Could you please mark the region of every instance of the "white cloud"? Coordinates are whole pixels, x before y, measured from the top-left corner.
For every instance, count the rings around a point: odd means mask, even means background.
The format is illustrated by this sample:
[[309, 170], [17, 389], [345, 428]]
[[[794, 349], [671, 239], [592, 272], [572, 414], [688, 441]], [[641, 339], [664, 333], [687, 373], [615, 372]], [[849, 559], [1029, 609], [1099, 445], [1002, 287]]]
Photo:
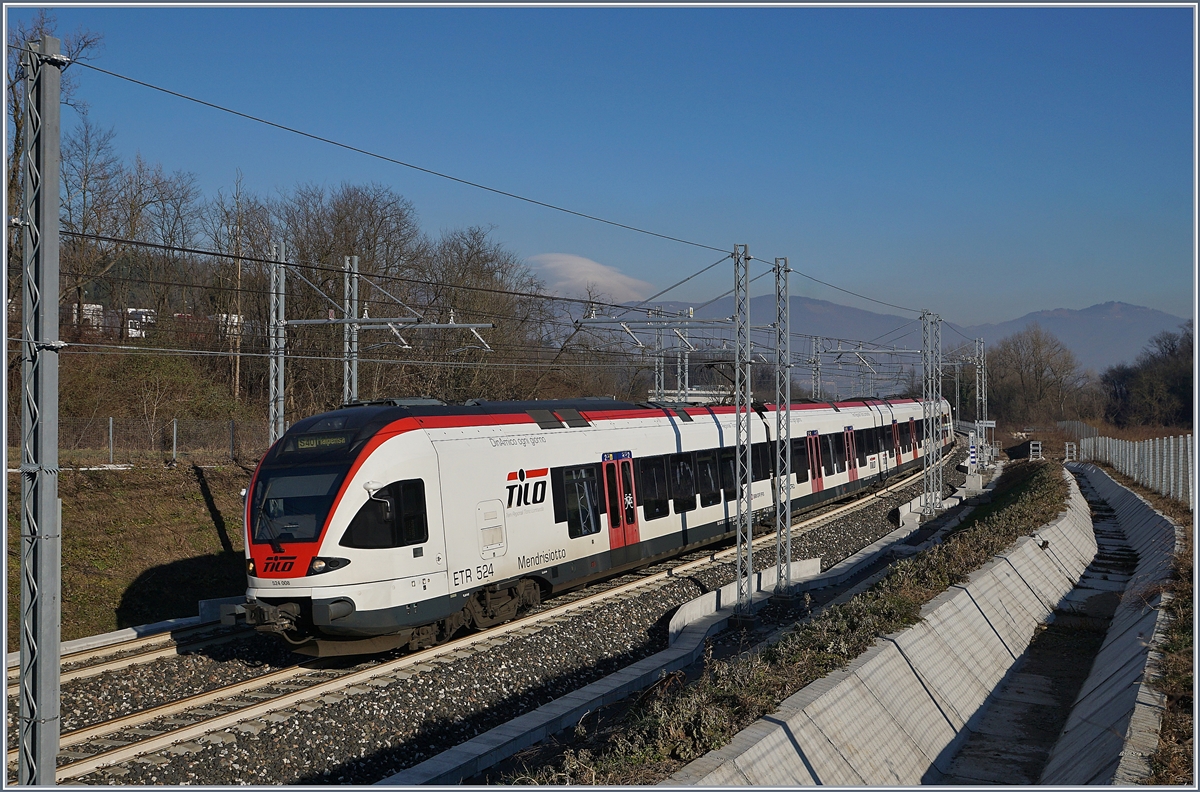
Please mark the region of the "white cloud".
[[593, 291], [621, 302], [641, 299], [651, 294], [654, 288], [653, 284], [625, 275], [615, 268], [577, 255], [561, 253], [547, 253], [529, 257], [529, 261], [545, 279], [549, 290], [563, 295], [586, 296], [589, 285], [593, 287]]

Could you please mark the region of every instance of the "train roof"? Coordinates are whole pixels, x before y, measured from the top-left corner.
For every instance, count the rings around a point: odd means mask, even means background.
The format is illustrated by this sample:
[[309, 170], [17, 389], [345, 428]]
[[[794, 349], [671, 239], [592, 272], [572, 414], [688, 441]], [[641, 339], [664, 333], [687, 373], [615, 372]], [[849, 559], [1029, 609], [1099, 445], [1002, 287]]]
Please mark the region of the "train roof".
[[[584, 412], [593, 419], [604, 413], [613, 413], [610, 417], [631, 418], [673, 415], [689, 423], [697, 411], [732, 412], [733, 407], [674, 401], [651, 401], [635, 403], [604, 397], [584, 397], [554, 400], [471, 400], [462, 404], [449, 404], [437, 399], [423, 398], [392, 399], [353, 403], [297, 421], [290, 426], [282, 439], [264, 458], [264, 462], [286, 464], [286, 459], [303, 446], [294, 439], [299, 435], [326, 435], [322, 449], [314, 448], [304, 454], [308, 460], [325, 459], [331, 461], [354, 454], [363, 442], [391, 423], [408, 418], [416, 418], [423, 424], [431, 418], [437, 424], [448, 418], [453, 425], [475, 424], [471, 416], [508, 415], [525, 415], [543, 429], [591, 426]], [[856, 399], [834, 402], [801, 399], [793, 402], [809, 409], [829, 408], [835, 411], [841, 408], [892, 403], [912, 403], [912, 399]], [[774, 404], [756, 403], [755, 410], [772, 409]], [[479, 420], [481, 425], [491, 421]]]

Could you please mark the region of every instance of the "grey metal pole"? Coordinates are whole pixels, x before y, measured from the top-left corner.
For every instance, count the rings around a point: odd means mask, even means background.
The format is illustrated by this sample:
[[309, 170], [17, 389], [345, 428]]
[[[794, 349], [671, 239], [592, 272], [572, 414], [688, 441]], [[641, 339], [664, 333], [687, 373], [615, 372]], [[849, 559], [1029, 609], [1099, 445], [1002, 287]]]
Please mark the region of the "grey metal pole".
[[[343, 388], [342, 401], [344, 405], [351, 401], [350, 366], [350, 324], [342, 324], [343, 334]], [[343, 295], [344, 315], [347, 319], [351, 318], [351, 290], [350, 257], [345, 255], [343, 270]]]
[[[350, 401], [355, 402], [359, 400], [358, 387], [358, 370], [359, 324], [350, 324]], [[360, 314], [359, 307], [359, 256], [350, 256], [351, 268], [351, 318], [358, 319]]]
[[[662, 401], [665, 397], [665, 369], [663, 335], [663, 329], [660, 324], [655, 330], [654, 365], [654, 401]], [[663, 311], [660, 306], [649, 310], [648, 315], [660, 319], [663, 315]]]
[[173, 429], [172, 452], [172, 460], [177, 461], [177, 432], [178, 418], [173, 419]]
[[922, 312], [923, 336], [922, 362], [923, 366], [923, 390], [922, 394], [923, 432], [924, 438], [922, 444], [923, 476], [922, 514], [932, 515], [942, 507], [942, 470], [940, 465], [941, 451], [940, 436], [941, 368], [940, 317], [926, 310]]
[[273, 443], [280, 438], [285, 431], [284, 408], [286, 333], [286, 312], [285, 308], [286, 282], [286, 243], [280, 241], [273, 266], [272, 291], [271, 336], [272, 345], [270, 363], [270, 442]]
[[108, 437], [109, 441], [109, 460], [110, 466], [114, 461], [114, 419], [110, 415]]
[[751, 403], [752, 399], [750, 349], [749, 253], [747, 245], [735, 245], [733, 255], [734, 264], [736, 325], [735, 376], [735, 436], [737, 488], [737, 600], [734, 614], [743, 622], [753, 620], [751, 604], [753, 567], [752, 548], [752, 486]]
[[791, 583], [792, 539], [791, 530], [791, 486], [790, 387], [791, 375], [789, 276], [788, 258], [776, 258], [774, 262], [777, 308], [775, 327], [776, 397], [776, 460], [777, 490], [776, 506], [777, 572], [775, 594], [791, 596]]
[[23, 785], [54, 785], [59, 741], [60, 717], [61, 519], [61, 502], [58, 497], [58, 351], [63, 346], [59, 339], [59, 201], [61, 69], [66, 65], [58, 39], [44, 34], [40, 42], [30, 42], [20, 58], [25, 72], [25, 142], [21, 163], [24, 187], [21, 223], [23, 230], [22, 403], [20, 649], [19, 657], [18, 782]]

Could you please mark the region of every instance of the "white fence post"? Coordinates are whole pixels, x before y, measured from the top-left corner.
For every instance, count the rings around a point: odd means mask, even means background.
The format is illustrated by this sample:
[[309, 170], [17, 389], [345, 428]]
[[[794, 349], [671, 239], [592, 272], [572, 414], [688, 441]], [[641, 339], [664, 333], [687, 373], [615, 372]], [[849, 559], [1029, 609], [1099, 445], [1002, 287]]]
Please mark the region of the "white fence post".
[[1188, 509], [1193, 509], [1196, 507], [1192, 505], [1193, 490], [1193, 486], [1192, 482], [1194, 473], [1195, 459], [1192, 455], [1194, 450], [1194, 443], [1192, 439], [1192, 434], [1188, 434], [1188, 447], [1186, 453], [1183, 458], [1188, 462], [1186, 470], [1188, 477]]

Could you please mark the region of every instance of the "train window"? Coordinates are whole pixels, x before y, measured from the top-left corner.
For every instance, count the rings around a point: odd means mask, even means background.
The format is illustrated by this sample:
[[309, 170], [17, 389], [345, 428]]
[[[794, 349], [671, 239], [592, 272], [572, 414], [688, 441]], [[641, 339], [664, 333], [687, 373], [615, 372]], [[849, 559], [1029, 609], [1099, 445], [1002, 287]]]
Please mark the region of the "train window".
[[759, 481], [771, 478], [773, 466], [771, 457], [773, 452], [773, 444], [765, 442], [752, 444], [752, 481]]
[[616, 465], [606, 465], [605, 481], [607, 492], [607, 499], [610, 528], [620, 528], [622, 524], [619, 485], [618, 487]]
[[666, 467], [664, 457], [658, 456], [641, 459], [639, 466], [639, 480], [638, 489], [644, 510], [644, 516], [647, 521], [667, 516], [669, 512], [669, 499]]
[[428, 540], [428, 530], [425, 495], [423, 480], [418, 479], [401, 482], [400, 487], [400, 502], [401, 506], [399, 515], [402, 545], [422, 544]]
[[837, 472], [833, 447], [833, 435], [821, 435], [820, 439], [823, 467], [823, 476], [831, 476]]
[[393, 483], [377, 491], [359, 510], [339, 543], [342, 546], [363, 549], [380, 549], [422, 544], [428, 540], [428, 530], [425, 495], [423, 480], [415, 479]]
[[680, 513], [696, 509], [696, 490], [693, 453], [678, 453], [670, 456], [670, 469], [671, 495], [673, 499], [675, 512]]
[[805, 437], [798, 437], [791, 440], [792, 446], [792, 469], [796, 476], [797, 482], [806, 482], [809, 478], [809, 464], [807, 447], [807, 443]]
[[621, 460], [621, 477], [622, 487], [625, 494], [624, 504], [625, 521], [627, 525], [636, 522], [636, 505], [634, 497], [634, 491], [632, 465], [629, 460]]
[[561, 469], [565, 518], [568, 525], [568, 534], [571, 539], [597, 533], [601, 530], [598, 483], [595, 464], [578, 467]]
[[301, 468], [302, 472], [287, 470], [261, 472], [256, 482], [252, 504], [253, 533], [252, 538], [253, 543], [284, 542], [311, 542], [318, 538], [338, 488], [346, 472], [346, 467], [314, 467]]
[[869, 438], [873, 439], [873, 434], [871, 429], [860, 429], [854, 431], [854, 436], [857, 464], [860, 467], [865, 467], [867, 463], [867, 455], [875, 453], [870, 448], [870, 442]]
[[719, 474], [724, 496], [727, 501], [736, 500], [738, 483], [736, 472], [736, 448], [720, 448], [719, 453]]
[[701, 508], [719, 504], [722, 498], [721, 493], [717, 451], [713, 450], [696, 452], [696, 479]]

